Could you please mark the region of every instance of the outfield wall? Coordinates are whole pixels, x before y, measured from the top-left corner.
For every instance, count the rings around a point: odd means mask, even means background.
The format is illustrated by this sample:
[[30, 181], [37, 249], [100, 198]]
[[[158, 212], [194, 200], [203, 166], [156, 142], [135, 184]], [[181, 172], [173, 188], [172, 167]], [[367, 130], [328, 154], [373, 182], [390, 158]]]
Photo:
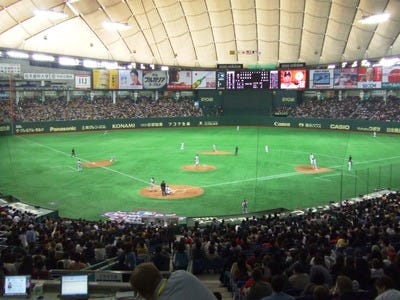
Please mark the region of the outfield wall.
[[257, 126], [280, 127], [310, 129], [320, 129], [337, 130], [381, 133], [400, 134], [400, 122], [391, 122], [360, 120], [328, 119], [304, 118], [280, 117], [256, 116], [205, 117], [170, 118], [132, 119], [87, 120], [71, 121], [33, 122], [16, 122], [12, 124], [0, 124], [0, 136], [10, 135], [52, 133], [92, 131], [101, 131], [122, 129], [164, 128], [195, 127], [226, 126]]

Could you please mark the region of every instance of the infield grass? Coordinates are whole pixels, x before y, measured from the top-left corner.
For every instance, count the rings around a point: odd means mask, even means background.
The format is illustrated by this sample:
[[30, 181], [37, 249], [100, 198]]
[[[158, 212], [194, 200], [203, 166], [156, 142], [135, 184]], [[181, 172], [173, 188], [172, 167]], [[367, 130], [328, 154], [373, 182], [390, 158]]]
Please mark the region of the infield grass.
[[[376, 188], [398, 188], [400, 181], [400, 140], [398, 136], [380, 134], [375, 138], [369, 133], [258, 127], [241, 127], [238, 132], [235, 127], [204, 127], [196, 128], [141, 129], [103, 132], [91, 132], [0, 137], [0, 192], [6, 195], [12, 195], [24, 202], [52, 209], [57, 209], [62, 217], [100, 219], [101, 214], [107, 211], [118, 211], [147, 210], [177, 214], [183, 216], [199, 216], [237, 214], [241, 213], [241, 203], [244, 198], [249, 199], [249, 212], [280, 208], [294, 209], [322, 205], [371, 192]], [[149, 186], [150, 177], [155, 177], [158, 186], [162, 179], [169, 184], [179, 184], [199, 186], [205, 190], [204, 194], [194, 198], [174, 200], [145, 198], [139, 194], [139, 190]], [[76, 172], [76, 158], [71, 157], [72, 146], [76, 149], [77, 156], [83, 161], [103, 161], [115, 156], [117, 161], [112, 166], [101, 168], [84, 168], [83, 172]], [[315, 154], [319, 167], [330, 168], [331, 172], [315, 174], [304, 174], [296, 172], [295, 167], [301, 165], [309, 165], [309, 156], [311, 152]], [[208, 172], [191, 172], [180, 169], [185, 165], [193, 164], [196, 153], [200, 153], [200, 164], [214, 165], [216, 170]], [[229, 155], [203, 155], [202, 152], [211, 151], [213, 143], [218, 150], [229, 151]], [[353, 171], [347, 171], [348, 155], [353, 155]], [[234, 155], [235, 146], [239, 147], [238, 157]], [[179, 150], [181, 142], [185, 143], [184, 151]], [[264, 152], [266, 143], [269, 147], [269, 153]]]

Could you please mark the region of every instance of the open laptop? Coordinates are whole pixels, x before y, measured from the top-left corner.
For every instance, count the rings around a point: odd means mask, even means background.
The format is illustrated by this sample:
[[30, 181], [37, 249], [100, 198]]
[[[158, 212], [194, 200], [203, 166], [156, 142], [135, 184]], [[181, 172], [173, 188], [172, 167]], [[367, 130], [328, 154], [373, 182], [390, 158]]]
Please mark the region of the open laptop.
[[89, 298], [88, 281], [88, 274], [69, 274], [67, 275], [62, 275], [61, 277], [60, 298], [62, 299], [85, 300]]
[[4, 281], [3, 289], [3, 293], [2, 293], [4, 298], [29, 298], [31, 290], [31, 279], [30, 275], [16, 275], [14, 276], [5, 276]]

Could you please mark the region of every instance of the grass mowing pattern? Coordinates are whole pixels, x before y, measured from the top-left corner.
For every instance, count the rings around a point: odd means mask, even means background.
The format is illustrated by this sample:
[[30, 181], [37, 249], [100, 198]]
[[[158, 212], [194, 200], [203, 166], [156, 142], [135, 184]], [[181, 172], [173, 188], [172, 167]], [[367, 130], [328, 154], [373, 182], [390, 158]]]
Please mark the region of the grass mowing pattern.
[[[235, 127], [180, 128], [131, 130], [103, 132], [88, 132], [64, 134], [31, 135], [0, 138], [0, 192], [13, 195], [22, 201], [47, 208], [59, 210], [60, 216], [77, 218], [98, 219], [104, 211], [128, 211], [143, 209], [189, 216], [240, 214], [243, 197], [249, 199], [249, 212], [283, 207], [289, 209], [310, 207], [344, 199], [371, 192], [378, 187], [398, 189], [400, 180], [399, 136], [379, 134], [375, 139], [370, 133], [364, 133], [241, 126], [238, 132]], [[139, 194], [139, 190], [149, 185], [150, 177], [155, 177], [158, 186], [162, 179], [171, 184], [180, 184], [200, 186], [205, 189], [205, 194], [195, 198], [175, 200], [160, 200], [145, 198]], [[229, 151], [230, 155], [200, 155], [200, 164], [214, 165], [217, 169], [210, 172], [193, 173], [180, 169], [184, 165], [193, 164], [195, 154], [211, 150], [214, 143], [218, 150]], [[83, 172], [76, 172], [76, 158], [71, 157], [72, 146], [76, 149], [77, 156], [83, 161], [101, 161], [116, 156], [116, 163], [106, 168], [85, 168]], [[317, 174], [302, 174], [295, 171], [297, 165], [308, 165], [310, 151], [315, 154], [319, 166], [331, 168], [333, 172]], [[354, 163], [352, 172], [347, 170], [347, 159], [351, 153]], [[239, 147], [238, 157], [234, 155], [235, 146]], [[269, 144], [269, 153], [265, 153], [265, 144]], [[184, 151], [180, 150], [181, 141], [185, 143]]]

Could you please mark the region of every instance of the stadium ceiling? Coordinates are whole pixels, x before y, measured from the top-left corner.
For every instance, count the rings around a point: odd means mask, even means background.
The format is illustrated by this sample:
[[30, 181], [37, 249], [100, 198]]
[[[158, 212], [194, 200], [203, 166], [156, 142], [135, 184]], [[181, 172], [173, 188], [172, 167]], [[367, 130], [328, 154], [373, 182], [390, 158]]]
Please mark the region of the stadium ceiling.
[[[0, 0], [0, 47], [4, 48], [123, 62], [136, 62], [183, 67], [215, 68], [217, 64], [276, 65], [280, 63], [303, 62], [309, 65], [327, 64], [364, 59], [370, 59], [400, 55], [400, 0], [131, 0]], [[376, 13], [390, 13], [390, 19], [381, 24], [363, 25], [358, 21]], [[49, 10], [66, 13], [64, 18], [55, 20], [33, 14], [35, 10]], [[130, 26], [122, 31], [105, 29], [103, 25], [105, 21], [123, 23]]]

